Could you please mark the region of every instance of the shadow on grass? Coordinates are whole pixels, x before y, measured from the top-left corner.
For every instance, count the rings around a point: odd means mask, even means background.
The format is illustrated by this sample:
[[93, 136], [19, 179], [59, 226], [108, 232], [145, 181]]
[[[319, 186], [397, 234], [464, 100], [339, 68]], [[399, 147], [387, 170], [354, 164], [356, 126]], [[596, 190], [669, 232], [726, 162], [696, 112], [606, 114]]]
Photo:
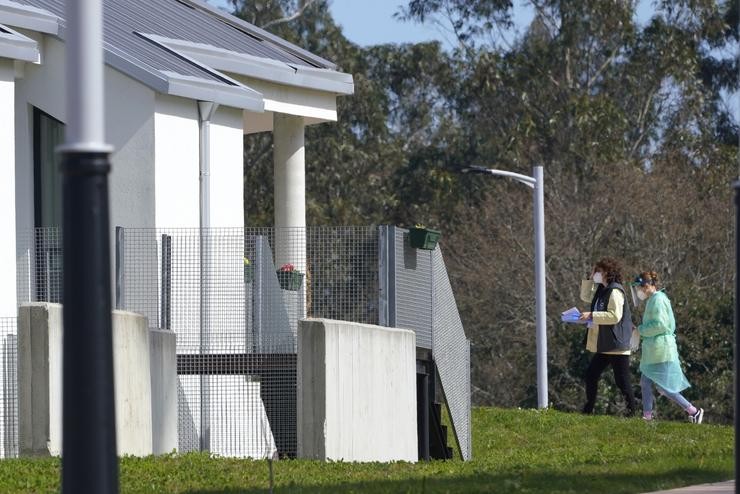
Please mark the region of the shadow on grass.
[[[312, 494], [347, 493], [412, 493], [416, 494], [439, 493], [583, 493], [613, 494], [624, 493], [634, 494], [698, 484], [728, 480], [728, 472], [719, 469], [697, 468], [695, 469], [681, 469], [653, 474], [598, 474], [576, 471], [570, 474], [548, 472], [530, 473], [481, 474], [469, 476], [452, 476], [441, 478], [417, 478], [405, 480], [385, 480], [317, 485], [276, 484], [273, 493], [278, 494], [289, 493]], [[270, 489], [264, 488], [248, 488], [250, 489], [202, 490], [188, 491], [184, 494], [268, 494]]]

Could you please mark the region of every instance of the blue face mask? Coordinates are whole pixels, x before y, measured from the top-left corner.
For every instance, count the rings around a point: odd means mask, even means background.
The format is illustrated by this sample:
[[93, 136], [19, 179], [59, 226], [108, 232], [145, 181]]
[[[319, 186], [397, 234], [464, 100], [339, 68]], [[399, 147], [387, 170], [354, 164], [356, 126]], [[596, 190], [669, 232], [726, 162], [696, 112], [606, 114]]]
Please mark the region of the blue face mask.
[[593, 274], [592, 280], [594, 283], [603, 284], [603, 275], [601, 272], [597, 272]]

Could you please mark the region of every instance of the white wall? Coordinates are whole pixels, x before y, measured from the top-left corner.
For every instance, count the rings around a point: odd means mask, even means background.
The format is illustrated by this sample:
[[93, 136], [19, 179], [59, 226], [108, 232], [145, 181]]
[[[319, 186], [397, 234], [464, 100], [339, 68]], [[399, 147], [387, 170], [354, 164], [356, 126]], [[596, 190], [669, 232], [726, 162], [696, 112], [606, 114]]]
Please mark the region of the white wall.
[[299, 322], [298, 341], [298, 456], [304, 458], [352, 461], [416, 461], [418, 457], [416, 402], [416, 362], [415, 335], [413, 331], [340, 321], [320, 319], [306, 319]]
[[[115, 148], [111, 157], [112, 171], [109, 177], [111, 259], [114, 259], [115, 240], [113, 226], [155, 227], [154, 172], [154, 92], [125, 75], [107, 66], [104, 71], [105, 83], [106, 140]], [[33, 107], [38, 108], [64, 123], [66, 114], [64, 99], [65, 89], [64, 69], [65, 59], [64, 43], [54, 38], [23, 30], [24, 34], [36, 40], [41, 51], [41, 64], [26, 63], [15, 85], [15, 173], [17, 178], [14, 193], [5, 197], [15, 198], [15, 230], [19, 235], [18, 249], [14, 251], [14, 262], [6, 265], [0, 256], [1, 271], [16, 273], [15, 264], [21, 265], [22, 285], [26, 292], [21, 295], [21, 301], [31, 299], [33, 276], [29, 250], [31, 238], [30, 233], [34, 225], [33, 126]], [[0, 303], [7, 299], [3, 296]]]
[[[112, 158], [112, 172], [109, 178], [111, 214], [111, 225], [154, 227], [154, 189], [153, 185], [154, 155], [154, 92], [125, 75], [107, 66], [104, 71], [105, 81], [105, 95], [106, 141], [114, 147]], [[64, 123], [66, 115], [64, 98], [65, 90], [65, 55], [64, 44], [57, 39], [28, 32], [23, 33], [39, 41], [42, 64], [25, 64], [22, 78], [16, 81], [16, 121], [17, 137], [16, 166], [19, 179], [16, 190], [19, 215], [17, 225], [20, 230], [32, 229], [34, 223], [33, 202], [33, 133], [32, 111], [34, 106]]]
[[[210, 390], [207, 407], [210, 418], [208, 425], [210, 432], [210, 451], [220, 456], [262, 459], [273, 457], [277, 449], [260, 394], [261, 383], [243, 375], [210, 375], [206, 382]], [[179, 377], [181, 389], [179, 401], [180, 452], [195, 451], [200, 441], [201, 427], [201, 377], [196, 375], [184, 375]]]
[[115, 147], [111, 158], [112, 170], [109, 177], [111, 228], [116, 226], [150, 228], [155, 226], [154, 166], [155, 162], [154, 141], [155, 137], [154, 118], [155, 92], [112, 68], [106, 68], [105, 73], [106, 109], [106, 141]]
[[[197, 105], [195, 101], [166, 95], [157, 95], [155, 121], [155, 151], [156, 227], [161, 228], [199, 228], [199, 130]], [[242, 110], [220, 106], [213, 117], [210, 127], [210, 137], [211, 227], [242, 227], [244, 223], [243, 206], [243, 151]]]
[[197, 228], [199, 224], [199, 144], [198, 115], [196, 101], [158, 94], [156, 98], [156, 111], [154, 119], [155, 135], [155, 203], [156, 215], [155, 224], [157, 228]]
[[16, 313], [16, 279], [15, 260], [16, 256], [15, 203], [15, 134], [14, 125], [7, 123], [7, 115], [13, 115], [15, 107], [15, 85], [14, 81], [15, 73], [13, 61], [6, 59], [0, 59], [0, 106], [3, 110], [6, 120], [5, 124], [0, 127], [0, 189], [0, 231], [3, 237], [0, 247], [0, 264], [3, 274], [0, 278], [0, 317], [14, 317]]
[[242, 110], [220, 106], [213, 117], [210, 127], [210, 151], [211, 161], [210, 165], [211, 201], [211, 226], [216, 227], [244, 227], [244, 197], [243, 178], [244, 174], [243, 131], [242, 127], [243, 123]]

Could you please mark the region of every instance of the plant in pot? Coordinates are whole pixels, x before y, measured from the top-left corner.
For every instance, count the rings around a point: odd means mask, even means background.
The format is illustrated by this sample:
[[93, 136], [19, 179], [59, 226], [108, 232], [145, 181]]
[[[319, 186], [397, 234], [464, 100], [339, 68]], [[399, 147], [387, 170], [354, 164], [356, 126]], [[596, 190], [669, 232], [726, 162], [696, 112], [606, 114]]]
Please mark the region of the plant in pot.
[[409, 229], [409, 239], [411, 247], [424, 250], [434, 250], [441, 236], [441, 232], [439, 231], [427, 228], [422, 224], [416, 224], [414, 227]]
[[300, 289], [303, 281], [304, 274], [296, 270], [293, 264], [288, 263], [281, 266], [276, 272], [280, 286], [283, 290], [296, 291]]
[[253, 281], [255, 275], [254, 270], [254, 266], [247, 257], [243, 257], [244, 281], [245, 283], [249, 283]]

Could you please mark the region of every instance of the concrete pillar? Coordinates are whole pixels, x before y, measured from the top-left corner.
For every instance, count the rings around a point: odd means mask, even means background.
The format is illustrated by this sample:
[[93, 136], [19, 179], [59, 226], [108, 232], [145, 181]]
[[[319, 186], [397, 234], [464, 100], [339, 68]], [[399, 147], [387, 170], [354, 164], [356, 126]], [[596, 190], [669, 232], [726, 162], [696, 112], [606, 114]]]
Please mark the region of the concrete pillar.
[[13, 61], [9, 59], [0, 59], [0, 106], [3, 110], [5, 121], [4, 125], [0, 126], [0, 177], [0, 209], [3, 213], [0, 217], [0, 229], [3, 233], [3, 238], [0, 244], [0, 269], [4, 275], [0, 279], [0, 317], [15, 317], [17, 313], [16, 290], [16, 199], [15, 160], [15, 128], [14, 124], [15, 104], [15, 71]]
[[306, 223], [304, 122], [302, 117], [275, 113], [273, 134], [274, 144], [274, 221], [276, 229], [276, 250], [275, 255], [277, 268], [286, 263], [292, 263], [297, 270], [305, 273], [306, 263], [306, 248], [305, 229]]
[[57, 456], [61, 454], [62, 382], [62, 306], [57, 304], [33, 303], [25, 304], [18, 309], [18, 374], [19, 452], [20, 456]]
[[150, 329], [150, 352], [152, 419], [152, 451], [154, 455], [170, 453], [178, 448], [178, 413], [176, 341], [176, 334], [170, 330], [164, 330]]
[[147, 318], [136, 313], [114, 310], [112, 319], [116, 427], [118, 455], [144, 456], [152, 454], [152, 382], [150, 364], [150, 342]]
[[409, 330], [325, 319], [304, 319], [299, 322], [297, 375], [297, 453], [299, 458], [341, 461], [418, 461], [416, 380], [416, 346], [415, 333]]
[[[113, 311], [113, 346], [115, 386], [115, 405], [118, 454], [143, 456], [158, 453], [170, 452], [177, 447], [177, 390], [175, 334], [168, 331], [149, 331], [145, 316], [123, 311]], [[19, 450], [21, 455], [60, 455], [62, 451], [61, 423], [62, 409], [62, 320], [62, 305], [47, 303], [23, 304], [18, 311], [18, 392], [19, 414]]]

